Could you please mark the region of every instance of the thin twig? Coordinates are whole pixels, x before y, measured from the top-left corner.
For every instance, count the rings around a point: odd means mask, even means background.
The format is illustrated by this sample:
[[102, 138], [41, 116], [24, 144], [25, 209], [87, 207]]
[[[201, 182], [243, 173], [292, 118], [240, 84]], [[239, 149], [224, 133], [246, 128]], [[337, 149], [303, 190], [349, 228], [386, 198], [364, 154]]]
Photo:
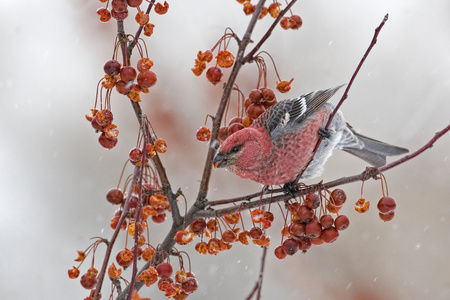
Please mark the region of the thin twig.
[[263, 249], [261, 260], [261, 263], [259, 275], [254, 287], [249, 295], [246, 299], [247, 300], [248, 300], [252, 299], [256, 292], [256, 300], [259, 300], [261, 297], [262, 284], [264, 271], [266, 259], [267, 249], [269, 248], [265, 247], [262, 247]]
[[[379, 26], [375, 30], [374, 35], [368, 48], [360, 61], [351, 78], [339, 102], [336, 106], [333, 111], [330, 115], [326, 124], [324, 128], [326, 130], [328, 129], [335, 115], [338, 111], [340, 107], [347, 98], [348, 97], [348, 93], [358, 73], [369, 54], [371, 50], [376, 43], [377, 42], [377, 38], [381, 30], [388, 19], [388, 14], [386, 14]], [[313, 151], [313, 154], [310, 160], [303, 170], [296, 176], [295, 182], [298, 182], [305, 171], [310, 164], [314, 159], [314, 155], [318, 149], [322, 141], [323, 140], [319, 138], [317, 142]]]
[[128, 210], [129, 204], [132, 194], [133, 188], [138, 179], [140, 172], [140, 167], [135, 167], [132, 179], [130, 183], [129, 189], [122, 212], [121, 216], [117, 224], [117, 226], [113, 234], [109, 243], [108, 243], [104, 258], [103, 264], [98, 276], [98, 282], [96, 286], [96, 290], [94, 296], [94, 300], [100, 300], [99, 295], [101, 291], [102, 286], [106, 272], [106, 270], [112, 250], [118, 235], [121, 230], [122, 225], [124, 222], [128, 214]]
[[199, 191], [196, 202], [196, 206], [203, 207], [206, 201], [212, 169], [212, 162], [218, 146], [218, 138], [220, 126], [226, 107], [233, 89], [234, 83], [241, 67], [246, 63], [243, 61], [244, 53], [248, 44], [251, 42], [251, 35], [264, 5], [265, 0], [260, 0], [256, 7], [243, 38], [240, 42], [238, 51], [233, 68], [226, 84], [216, 113], [213, 119], [213, 123], [210, 143], [204, 167]]

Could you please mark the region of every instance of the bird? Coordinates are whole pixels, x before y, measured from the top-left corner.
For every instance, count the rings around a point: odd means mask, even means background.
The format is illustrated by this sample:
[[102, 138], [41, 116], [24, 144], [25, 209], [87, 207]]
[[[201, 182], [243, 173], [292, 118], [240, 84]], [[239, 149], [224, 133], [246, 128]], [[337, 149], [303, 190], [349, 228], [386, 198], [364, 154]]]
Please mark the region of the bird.
[[[400, 155], [408, 152], [408, 149], [392, 145], [367, 137], [356, 132], [345, 120], [341, 111], [337, 111], [328, 128], [324, 128], [335, 106], [327, 102], [343, 85], [333, 88], [314, 91], [293, 99], [281, 101], [271, 107], [262, 114], [249, 126], [235, 132], [226, 138], [221, 144], [213, 160], [213, 168], [226, 168], [242, 178], [253, 180], [266, 186], [293, 184], [301, 172], [301, 180], [316, 178], [323, 173], [324, 165], [335, 149], [339, 149], [354, 155], [375, 167], [386, 165], [386, 157]], [[315, 154], [314, 149], [319, 139], [323, 139]]]

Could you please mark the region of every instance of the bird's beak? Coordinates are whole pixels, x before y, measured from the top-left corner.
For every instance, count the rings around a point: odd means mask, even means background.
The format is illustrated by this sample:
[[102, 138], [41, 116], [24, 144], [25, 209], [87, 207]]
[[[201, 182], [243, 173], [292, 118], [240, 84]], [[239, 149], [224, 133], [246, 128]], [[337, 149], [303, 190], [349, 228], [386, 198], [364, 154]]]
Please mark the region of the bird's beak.
[[226, 167], [227, 163], [227, 158], [225, 154], [221, 152], [218, 152], [216, 156], [214, 157], [213, 161], [213, 165], [214, 169], [217, 168], [221, 168]]

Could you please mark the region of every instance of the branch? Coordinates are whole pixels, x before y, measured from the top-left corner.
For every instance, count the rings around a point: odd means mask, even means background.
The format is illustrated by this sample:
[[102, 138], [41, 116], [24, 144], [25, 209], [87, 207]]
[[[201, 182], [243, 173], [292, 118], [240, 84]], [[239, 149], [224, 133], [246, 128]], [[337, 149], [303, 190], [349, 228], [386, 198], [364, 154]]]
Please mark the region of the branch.
[[262, 282], [263, 278], [264, 271], [266, 258], [267, 250], [269, 248], [265, 247], [261, 247], [263, 248], [263, 254], [262, 252], [260, 271], [259, 276], [257, 281], [253, 289], [249, 295], [246, 299], [247, 300], [253, 299], [252, 298], [255, 293], [257, 293], [256, 300], [259, 300], [261, 297]]
[[118, 235], [120, 233], [122, 225], [126, 218], [128, 214], [128, 210], [130, 199], [131, 199], [134, 186], [137, 181], [140, 174], [140, 167], [135, 167], [134, 172], [129, 188], [127, 196], [122, 212], [121, 216], [117, 224], [117, 226], [110, 241], [107, 245], [107, 247], [102, 267], [99, 273], [98, 277], [98, 281], [93, 299], [95, 300], [99, 300], [99, 294], [100, 294], [109, 259], [111, 255], [112, 250]]
[[251, 42], [250, 38], [263, 7], [265, 0], [260, 0], [252, 17], [243, 38], [239, 43], [239, 47], [233, 68], [224, 89], [216, 114], [213, 118], [213, 123], [210, 143], [209, 144], [209, 149], [207, 154], [199, 191], [196, 202], [197, 206], [203, 207], [206, 202], [206, 197], [208, 192], [209, 182], [211, 176], [212, 162], [218, 146], [218, 136], [221, 122], [228, 102], [237, 76], [242, 66], [246, 63], [243, 58], [246, 47]]

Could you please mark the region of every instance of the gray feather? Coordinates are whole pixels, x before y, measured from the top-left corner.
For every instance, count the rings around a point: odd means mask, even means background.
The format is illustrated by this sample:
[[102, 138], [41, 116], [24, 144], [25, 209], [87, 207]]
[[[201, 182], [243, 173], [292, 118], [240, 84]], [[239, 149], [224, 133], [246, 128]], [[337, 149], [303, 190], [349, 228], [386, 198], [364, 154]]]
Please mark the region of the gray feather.
[[391, 156], [400, 155], [409, 152], [408, 149], [388, 144], [365, 136], [360, 134], [353, 130], [351, 126], [347, 124], [348, 132], [347, 130], [349, 136], [343, 138], [337, 147], [362, 159], [372, 165], [376, 167], [382, 166], [386, 164], [386, 157]]

